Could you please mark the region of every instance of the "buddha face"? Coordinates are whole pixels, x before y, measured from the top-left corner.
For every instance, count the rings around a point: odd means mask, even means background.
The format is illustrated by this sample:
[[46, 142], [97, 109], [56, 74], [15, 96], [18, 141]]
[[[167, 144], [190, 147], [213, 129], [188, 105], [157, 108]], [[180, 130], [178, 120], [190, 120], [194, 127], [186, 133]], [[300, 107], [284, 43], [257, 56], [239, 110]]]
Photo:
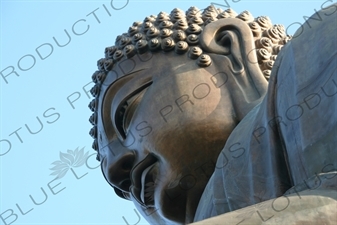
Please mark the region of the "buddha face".
[[[102, 116], [99, 125], [99, 136], [107, 137], [107, 141], [101, 144], [100, 155], [102, 162], [102, 171], [106, 179], [115, 189], [118, 195], [132, 201], [147, 220], [152, 224], [171, 223], [188, 223], [192, 222], [201, 195], [215, 167], [216, 160], [226, 141], [231, 132], [240, 120], [233, 99], [233, 95], [244, 96], [239, 94], [235, 79], [231, 75], [231, 68], [225, 65], [230, 63], [226, 57], [214, 54], [209, 54], [213, 64], [207, 67], [199, 67], [195, 60], [188, 59], [185, 55], [177, 55], [173, 52], [167, 53], [153, 53], [146, 61], [136, 56], [119, 64], [114, 72], [116, 79], [122, 73], [128, 73], [107, 87], [102, 102]], [[243, 96], [239, 101], [241, 105], [245, 101]], [[248, 77], [245, 83], [249, 83]]]
[[[108, 62], [105, 68], [107, 74], [94, 75], [100, 83], [93, 88], [93, 96], [98, 96], [90, 105], [94, 113], [90, 120], [95, 126], [90, 134], [95, 138], [94, 146], [99, 152], [103, 174], [118, 196], [132, 201], [149, 223], [156, 224], [183, 224], [192, 222], [202, 193], [214, 170], [217, 158], [234, 128], [249, 111], [260, 102], [267, 90], [267, 82], [260, 69], [255, 53], [255, 43], [249, 26], [239, 19], [230, 18], [220, 19], [207, 25], [199, 36], [199, 43], [203, 50], [209, 53], [194, 60], [191, 56], [195, 49], [191, 45], [189, 52], [167, 51], [166, 47], [161, 51], [147, 51], [133, 55], [130, 47], [126, 46], [117, 60]], [[139, 40], [138, 47], [145, 43]]]

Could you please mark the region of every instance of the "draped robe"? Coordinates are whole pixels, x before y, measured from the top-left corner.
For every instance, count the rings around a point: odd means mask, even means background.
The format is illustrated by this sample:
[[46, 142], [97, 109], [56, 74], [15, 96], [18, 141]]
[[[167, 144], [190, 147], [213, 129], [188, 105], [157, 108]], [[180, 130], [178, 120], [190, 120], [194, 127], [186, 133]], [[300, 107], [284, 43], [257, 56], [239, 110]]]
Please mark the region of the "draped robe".
[[[239, 209], [281, 196], [297, 187], [299, 192], [310, 188], [309, 181], [316, 177], [321, 177], [320, 189], [336, 190], [337, 152], [337, 3], [329, 7], [316, 13], [301, 26], [294, 35], [293, 39], [285, 45], [279, 54], [273, 68], [269, 83], [268, 91], [263, 101], [252, 110], [238, 125], [231, 134], [217, 160], [215, 170], [208, 183], [200, 200], [195, 217], [195, 222]], [[323, 178], [324, 174], [330, 174], [330, 176]]]

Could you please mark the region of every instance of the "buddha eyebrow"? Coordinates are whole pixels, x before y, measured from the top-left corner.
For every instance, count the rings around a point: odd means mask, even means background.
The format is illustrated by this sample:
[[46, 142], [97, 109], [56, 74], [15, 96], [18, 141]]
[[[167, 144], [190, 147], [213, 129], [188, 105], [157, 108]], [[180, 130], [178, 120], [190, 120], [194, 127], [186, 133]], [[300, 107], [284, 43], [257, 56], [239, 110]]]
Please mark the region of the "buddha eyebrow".
[[133, 74], [141, 72], [150, 68], [147, 67], [145, 68], [144, 68], [130, 72], [131, 73], [127, 73], [116, 79], [114, 82], [124, 77], [126, 77], [130, 75], [134, 75]]
[[144, 68], [142, 69], [136, 70], [129, 73], [123, 75], [114, 80], [109, 84], [108, 83], [108, 87], [107, 90], [111, 88], [116, 82], [126, 78], [127, 77], [131, 75], [136, 74], [145, 70], [150, 69], [148, 68]]

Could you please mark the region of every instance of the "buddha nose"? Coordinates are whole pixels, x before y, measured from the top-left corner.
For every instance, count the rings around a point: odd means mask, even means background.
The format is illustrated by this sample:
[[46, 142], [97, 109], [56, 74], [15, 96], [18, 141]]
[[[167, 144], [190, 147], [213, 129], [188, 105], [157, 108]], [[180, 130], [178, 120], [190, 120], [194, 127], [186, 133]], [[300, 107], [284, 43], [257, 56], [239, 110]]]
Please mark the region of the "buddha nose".
[[131, 185], [130, 173], [134, 165], [136, 156], [134, 152], [133, 151], [129, 151], [125, 153], [120, 155], [114, 160], [107, 165], [108, 167], [108, 177], [107, 177], [110, 183], [115, 187], [125, 192], [129, 192], [129, 189]]

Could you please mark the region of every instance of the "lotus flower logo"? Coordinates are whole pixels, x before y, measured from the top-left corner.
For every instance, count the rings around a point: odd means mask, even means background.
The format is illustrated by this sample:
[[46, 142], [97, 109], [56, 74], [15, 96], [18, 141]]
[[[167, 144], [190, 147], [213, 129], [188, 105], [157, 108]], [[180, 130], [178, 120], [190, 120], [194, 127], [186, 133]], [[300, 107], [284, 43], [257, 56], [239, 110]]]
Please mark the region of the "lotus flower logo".
[[74, 150], [67, 150], [67, 153], [62, 153], [61, 151], [59, 155], [60, 159], [50, 164], [55, 165], [49, 170], [55, 171], [50, 174], [51, 175], [56, 175], [56, 179], [59, 179], [65, 176], [69, 169], [82, 166], [86, 161], [88, 157], [89, 152], [88, 150], [85, 154], [84, 151], [84, 147], [81, 149], [77, 148]]

